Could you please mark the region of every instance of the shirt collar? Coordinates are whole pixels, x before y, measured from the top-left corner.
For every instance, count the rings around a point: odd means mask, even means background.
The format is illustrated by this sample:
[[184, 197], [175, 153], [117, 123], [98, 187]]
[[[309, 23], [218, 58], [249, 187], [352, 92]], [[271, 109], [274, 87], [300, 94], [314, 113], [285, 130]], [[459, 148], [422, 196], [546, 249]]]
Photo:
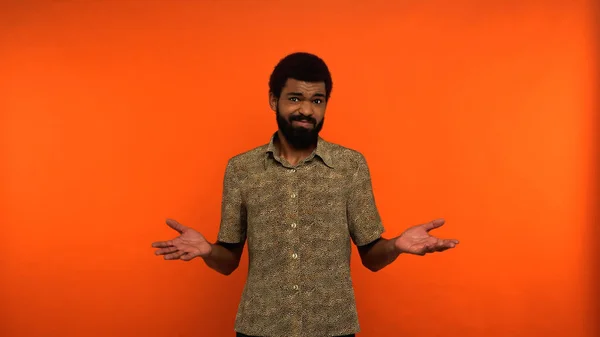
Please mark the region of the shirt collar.
[[[315, 156], [320, 158], [328, 167], [333, 168], [331, 153], [330, 144], [322, 138], [318, 136], [317, 146], [314, 152], [308, 157]], [[279, 134], [275, 133], [271, 137], [269, 143], [267, 147], [266, 154], [269, 155], [269, 154], [278, 155], [277, 149], [275, 146], [275, 142]]]

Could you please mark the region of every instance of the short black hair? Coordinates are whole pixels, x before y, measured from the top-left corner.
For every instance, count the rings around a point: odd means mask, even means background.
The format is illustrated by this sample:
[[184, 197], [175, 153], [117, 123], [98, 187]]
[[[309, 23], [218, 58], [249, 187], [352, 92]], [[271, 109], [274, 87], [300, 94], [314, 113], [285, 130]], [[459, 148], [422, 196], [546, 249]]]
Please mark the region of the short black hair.
[[288, 79], [294, 79], [299, 81], [312, 82], [324, 82], [326, 90], [326, 100], [329, 99], [333, 86], [331, 74], [325, 62], [320, 58], [313, 54], [305, 52], [297, 52], [288, 55], [279, 61], [272, 73], [269, 80], [269, 90], [275, 97], [279, 98], [284, 87]]

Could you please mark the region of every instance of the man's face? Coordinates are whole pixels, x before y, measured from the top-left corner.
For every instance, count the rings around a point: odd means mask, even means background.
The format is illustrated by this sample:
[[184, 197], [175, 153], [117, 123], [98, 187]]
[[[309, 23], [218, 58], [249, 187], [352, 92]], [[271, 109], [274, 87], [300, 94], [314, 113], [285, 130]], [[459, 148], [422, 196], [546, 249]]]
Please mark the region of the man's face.
[[322, 82], [305, 82], [292, 79], [288, 79], [278, 99], [271, 94], [270, 99], [271, 108], [276, 112], [277, 121], [279, 129], [290, 145], [297, 149], [304, 149], [316, 144], [319, 133], [323, 126], [326, 107], [326, 95], [325, 84]]

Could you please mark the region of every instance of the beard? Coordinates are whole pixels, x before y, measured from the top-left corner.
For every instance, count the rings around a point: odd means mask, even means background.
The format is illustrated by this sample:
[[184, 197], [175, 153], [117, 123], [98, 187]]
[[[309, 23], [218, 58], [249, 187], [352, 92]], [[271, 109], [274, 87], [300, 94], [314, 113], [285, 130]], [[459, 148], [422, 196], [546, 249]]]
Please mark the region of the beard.
[[[294, 148], [300, 150], [307, 149], [317, 144], [319, 133], [323, 126], [324, 118], [318, 123], [313, 117], [301, 115], [293, 115], [286, 119], [281, 115], [279, 110], [277, 107], [276, 114], [277, 123], [279, 129], [289, 144]], [[301, 126], [297, 127], [293, 126], [293, 121], [306, 121], [312, 124], [313, 128], [306, 128]]]

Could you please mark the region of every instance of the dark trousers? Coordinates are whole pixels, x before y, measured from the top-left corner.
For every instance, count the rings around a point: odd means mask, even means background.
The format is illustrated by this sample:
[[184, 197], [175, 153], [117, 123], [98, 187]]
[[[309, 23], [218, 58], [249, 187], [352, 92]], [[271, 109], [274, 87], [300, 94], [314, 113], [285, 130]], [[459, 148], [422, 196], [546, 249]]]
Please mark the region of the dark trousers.
[[[236, 337], [260, 337], [258, 336], [251, 336], [247, 335], [237, 332], [236, 335]], [[334, 336], [337, 337], [355, 337], [355, 334], [349, 334], [351, 335], [338, 336]]]

